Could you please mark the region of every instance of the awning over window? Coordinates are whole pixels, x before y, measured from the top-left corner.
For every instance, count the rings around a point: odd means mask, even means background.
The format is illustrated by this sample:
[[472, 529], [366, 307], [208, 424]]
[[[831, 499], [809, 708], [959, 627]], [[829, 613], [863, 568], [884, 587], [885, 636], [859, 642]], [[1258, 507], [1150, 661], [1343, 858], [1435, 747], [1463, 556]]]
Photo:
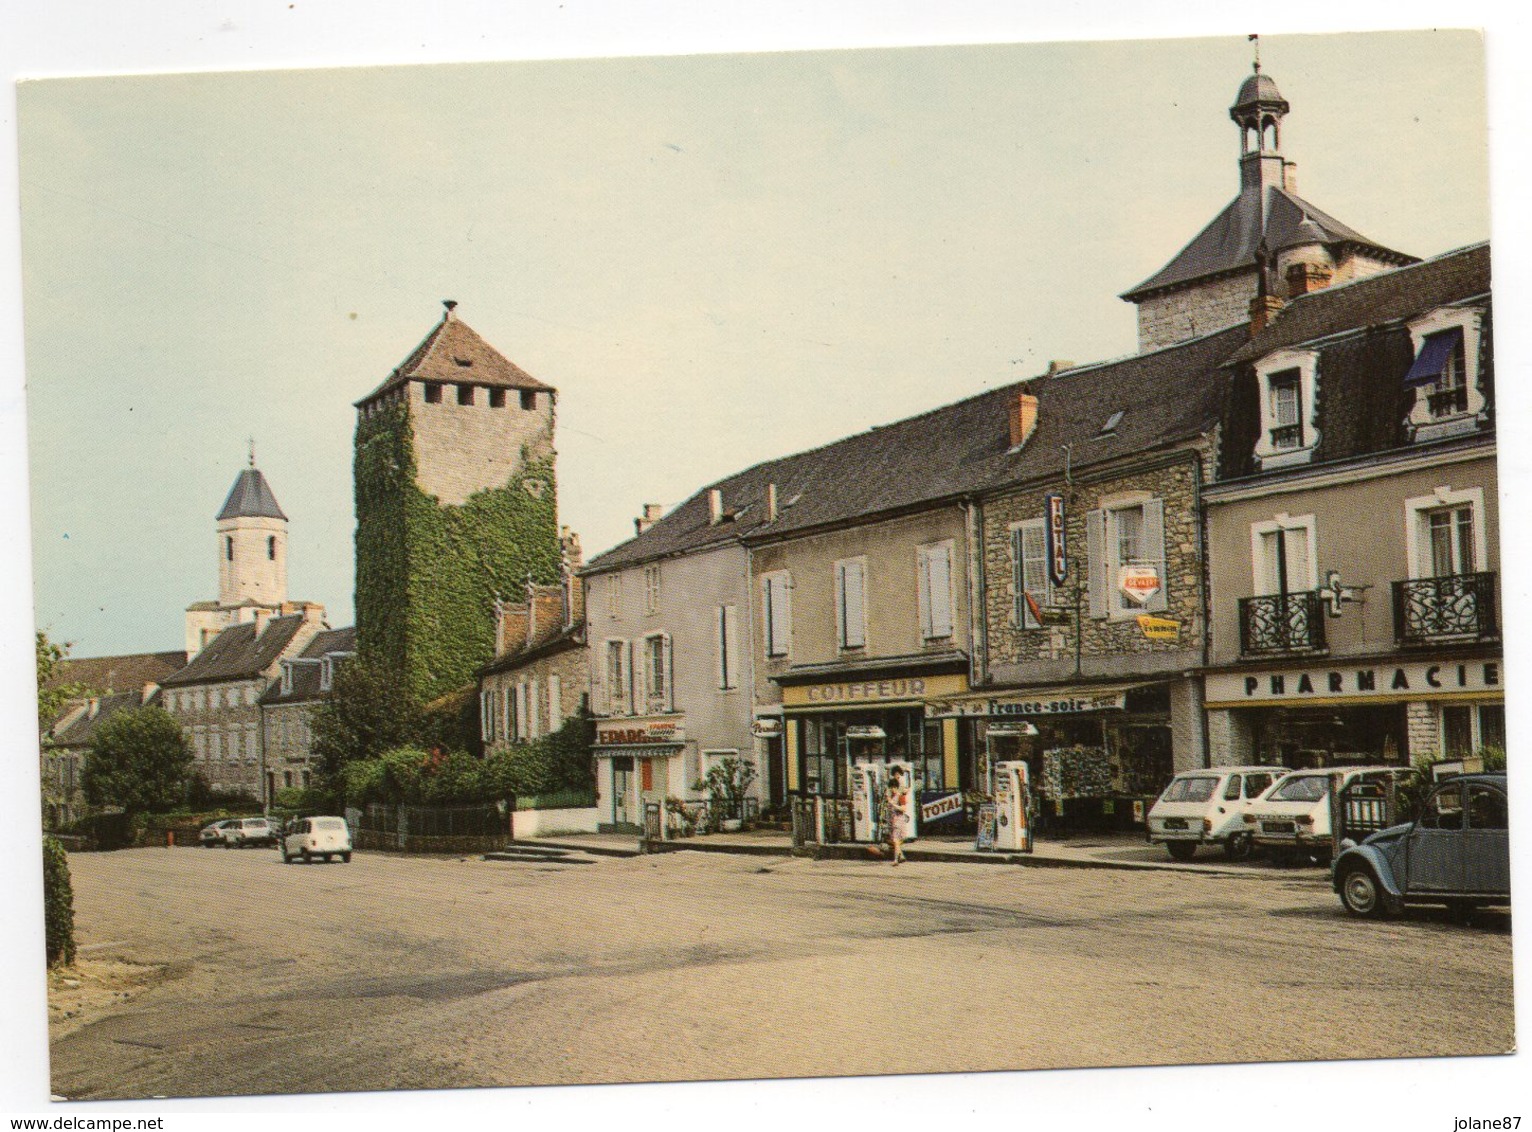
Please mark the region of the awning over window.
[[1417, 357], [1404, 379], [1404, 387], [1411, 388], [1433, 383], [1439, 380], [1453, 353], [1462, 341], [1462, 327], [1454, 327], [1448, 330], [1427, 336]]

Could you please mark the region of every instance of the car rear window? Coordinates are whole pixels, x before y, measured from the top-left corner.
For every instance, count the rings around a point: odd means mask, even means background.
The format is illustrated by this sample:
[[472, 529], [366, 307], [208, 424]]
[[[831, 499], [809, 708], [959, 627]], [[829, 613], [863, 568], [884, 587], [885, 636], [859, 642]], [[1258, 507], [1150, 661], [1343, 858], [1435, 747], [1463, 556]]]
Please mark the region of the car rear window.
[[1201, 776], [1174, 779], [1161, 797], [1162, 802], [1204, 802], [1211, 798], [1219, 782], [1219, 777]]
[[1271, 795], [1269, 800], [1278, 801], [1303, 801], [1308, 802], [1319, 801], [1327, 795], [1329, 786], [1328, 776], [1322, 775], [1291, 776], [1283, 781]]
[[340, 818], [322, 818], [316, 820], [312, 823], [314, 828], [320, 830], [346, 830], [346, 822]]

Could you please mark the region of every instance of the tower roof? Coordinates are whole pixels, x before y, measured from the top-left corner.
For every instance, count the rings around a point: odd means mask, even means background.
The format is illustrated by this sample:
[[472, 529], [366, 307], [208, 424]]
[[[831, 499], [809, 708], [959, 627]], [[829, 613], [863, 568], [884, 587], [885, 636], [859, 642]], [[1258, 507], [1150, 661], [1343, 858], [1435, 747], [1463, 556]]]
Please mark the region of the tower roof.
[[356, 404], [361, 405], [411, 380], [451, 383], [465, 383], [523, 390], [552, 392], [553, 388], [532, 377], [492, 347], [474, 330], [455, 316], [450, 306], [441, 320], [415, 349], [389, 376], [387, 380]]
[[1242, 83], [1230, 112], [1237, 121], [1241, 112], [1259, 107], [1272, 109], [1284, 115], [1289, 109], [1289, 105], [1281, 94], [1272, 78], [1258, 69]]
[[259, 470], [252, 466], [241, 471], [217, 517], [218, 521], [243, 517], [263, 517], [287, 520], [265, 478]]

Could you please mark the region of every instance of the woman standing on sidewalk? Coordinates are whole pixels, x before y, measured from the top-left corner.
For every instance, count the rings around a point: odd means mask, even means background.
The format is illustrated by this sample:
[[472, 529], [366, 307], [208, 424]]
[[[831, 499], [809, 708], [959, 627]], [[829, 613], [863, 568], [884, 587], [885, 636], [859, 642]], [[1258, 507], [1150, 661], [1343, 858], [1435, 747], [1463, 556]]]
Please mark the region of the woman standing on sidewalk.
[[909, 796], [903, 768], [896, 767], [891, 770], [885, 795], [885, 811], [893, 865], [897, 866], [905, 859], [902, 852], [902, 843], [907, 833]]

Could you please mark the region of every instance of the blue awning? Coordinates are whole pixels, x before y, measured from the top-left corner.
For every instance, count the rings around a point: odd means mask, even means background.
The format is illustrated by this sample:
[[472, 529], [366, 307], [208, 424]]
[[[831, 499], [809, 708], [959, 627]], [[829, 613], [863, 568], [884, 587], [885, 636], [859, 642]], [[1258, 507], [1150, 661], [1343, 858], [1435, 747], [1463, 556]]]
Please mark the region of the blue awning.
[[1462, 342], [1462, 327], [1454, 327], [1448, 330], [1427, 336], [1417, 357], [1404, 379], [1404, 388], [1412, 388], [1436, 382], [1441, 376], [1453, 352]]

